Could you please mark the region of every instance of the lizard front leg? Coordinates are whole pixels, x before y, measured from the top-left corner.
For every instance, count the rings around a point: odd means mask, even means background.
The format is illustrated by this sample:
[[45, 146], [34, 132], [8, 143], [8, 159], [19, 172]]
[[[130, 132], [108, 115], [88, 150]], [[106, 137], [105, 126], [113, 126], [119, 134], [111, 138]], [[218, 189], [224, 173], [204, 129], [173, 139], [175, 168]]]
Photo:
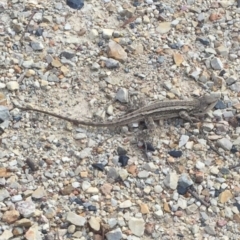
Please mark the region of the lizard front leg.
[[198, 122], [199, 120], [197, 118], [190, 116], [188, 112], [186, 111], [180, 111], [179, 114], [179, 116], [183, 119], [188, 121], [192, 123], [194, 122]]

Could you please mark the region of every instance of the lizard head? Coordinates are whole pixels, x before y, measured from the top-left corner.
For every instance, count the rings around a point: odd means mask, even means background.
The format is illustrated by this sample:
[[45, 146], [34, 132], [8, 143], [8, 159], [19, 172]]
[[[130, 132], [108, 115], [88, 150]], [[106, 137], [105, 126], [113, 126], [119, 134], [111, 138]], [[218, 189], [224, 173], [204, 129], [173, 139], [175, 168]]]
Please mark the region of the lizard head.
[[203, 114], [207, 113], [210, 110], [215, 106], [219, 99], [220, 99], [221, 95], [220, 93], [214, 93], [210, 94], [206, 94], [198, 99], [200, 103], [200, 109], [199, 107], [198, 111], [200, 115]]

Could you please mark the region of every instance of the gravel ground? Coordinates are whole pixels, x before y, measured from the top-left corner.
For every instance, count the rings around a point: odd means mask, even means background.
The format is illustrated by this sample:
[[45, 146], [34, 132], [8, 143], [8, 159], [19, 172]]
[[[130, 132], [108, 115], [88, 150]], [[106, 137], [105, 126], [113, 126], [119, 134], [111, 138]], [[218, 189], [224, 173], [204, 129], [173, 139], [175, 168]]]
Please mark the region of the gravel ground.
[[[185, 1], [166, 1], [146, 0], [132, 1], [88, 0], [78, 11], [68, 6], [65, 1], [10, 0], [0, 0], [0, 117], [1, 121], [0, 170], [0, 240], [35, 240], [86, 239], [100, 240], [197, 239], [240, 240], [240, 169], [239, 160], [240, 138], [240, 10], [235, 0], [221, 1], [189, 0]], [[12, 103], [31, 106], [79, 119], [99, 119], [110, 120], [126, 112], [130, 105], [136, 105], [139, 96], [144, 97], [146, 101], [188, 99], [212, 92], [221, 94], [221, 98], [213, 110], [209, 112], [202, 122], [191, 124], [179, 119], [160, 121], [151, 139], [154, 150], [145, 154], [137, 140], [145, 134], [138, 123], [118, 129], [92, 128], [79, 126], [39, 113], [19, 111]], [[189, 185], [195, 195], [190, 194]]]

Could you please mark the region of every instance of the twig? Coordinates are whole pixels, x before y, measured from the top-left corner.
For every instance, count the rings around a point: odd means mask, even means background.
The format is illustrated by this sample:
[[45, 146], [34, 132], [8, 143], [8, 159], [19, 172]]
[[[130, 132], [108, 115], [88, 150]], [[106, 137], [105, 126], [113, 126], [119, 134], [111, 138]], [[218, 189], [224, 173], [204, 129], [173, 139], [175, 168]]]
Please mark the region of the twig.
[[25, 70], [19, 77], [17, 80], [17, 82], [21, 83], [23, 80], [26, 74], [27, 70]]
[[190, 194], [204, 205], [204, 206], [209, 207], [210, 205], [210, 203], [208, 203], [199, 197], [199, 196], [196, 192], [191, 189], [191, 186], [187, 188], [189, 189], [187, 190]]
[[26, 33], [31, 21], [36, 13], [37, 13], [37, 10], [33, 10], [33, 12], [30, 17], [28, 23], [23, 32], [19, 41], [21, 42], [19, 43], [22, 43], [22, 39], [25, 34]]

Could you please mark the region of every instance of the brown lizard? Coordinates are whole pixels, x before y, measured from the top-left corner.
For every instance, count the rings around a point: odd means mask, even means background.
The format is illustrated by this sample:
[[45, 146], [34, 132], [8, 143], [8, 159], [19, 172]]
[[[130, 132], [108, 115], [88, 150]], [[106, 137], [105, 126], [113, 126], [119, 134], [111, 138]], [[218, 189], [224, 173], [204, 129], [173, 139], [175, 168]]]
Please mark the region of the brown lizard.
[[50, 112], [43, 110], [38, 109], [31, 107], [22, 107], [16, 104], [13, 105], [21, 110], [30, 111], [34, 111], [46, 114], [61, 119], [71, 122], [74, 124], [97, 127], [114, 127], [126, 125], [131, 123], [135, 123], [140, 121], [149, 119], [154, 120], [167, 119], [176, 117], [180, 117], [186, 120], [191, 121], [196, 121], [196, 117], [202, 116], [210, 110], [215, 106], [219, 98], [219, 94], [207, 94], [203, 96], [195, 99], [189, 100], [178, 100], [162, 101], [158, 101], [140, 108], [127, 114], [121, 116], [115, 120], [111, 121], [99, 122], [95, 122], [75, 119], [63, 116], [56, 113]]

